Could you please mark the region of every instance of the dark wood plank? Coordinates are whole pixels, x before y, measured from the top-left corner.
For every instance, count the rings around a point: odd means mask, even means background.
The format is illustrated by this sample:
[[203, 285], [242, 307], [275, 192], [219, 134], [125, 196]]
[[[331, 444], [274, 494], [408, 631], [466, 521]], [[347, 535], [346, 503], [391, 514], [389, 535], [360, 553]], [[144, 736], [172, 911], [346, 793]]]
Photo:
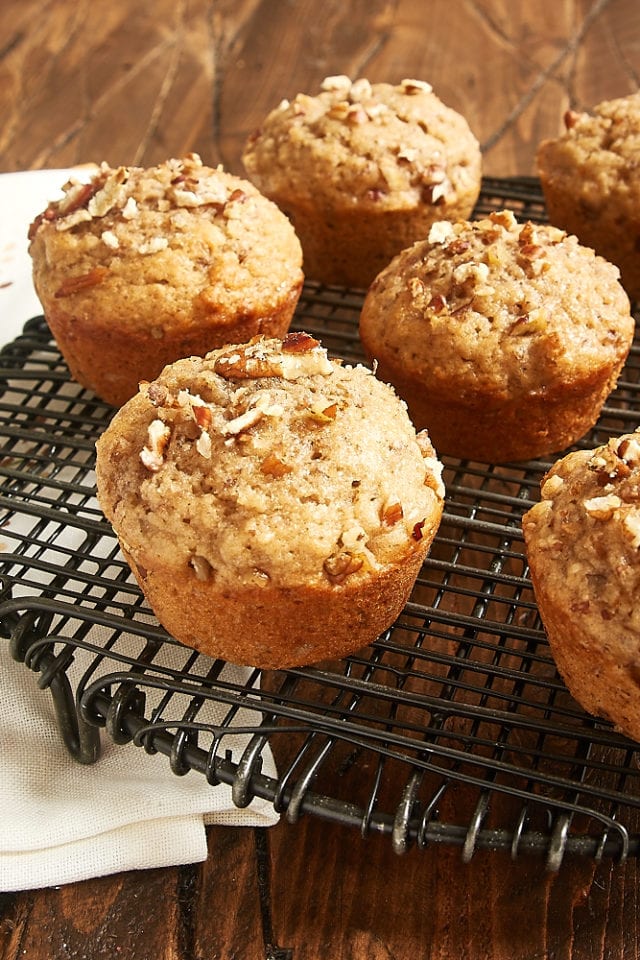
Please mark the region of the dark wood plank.
[[264, 954], [262, 912], [257, 863], [255, 830], [243, 828], [215, 827], [209, 830], [208, 845], [209, 855], [206, 863], [199, 866], [188, 909], [190, 939], [185, 944], [184, 960], [208, 960], [232, 958], [262, 958]]
[[130, 872], [112, 877], [98, 878], [55, 888], [7, 895], [0, 900], [0, 960], [83, 958], [94, 960], [193, 960], [197, 958], [259, 958], [263, 956], [263, 928], [256, 866], [257, 862], [254, 830], [245, 828], [220, 827], [209, 830], [208, 843], [209, 856], [205, 863], [182, 867]]
[[401, 857], [393, 853], [388, 838], [373, 835], [364, 839], [350, 829], [308, 818], [295, 825], [281, 824], [269, 833], [272, 849], [272, 896], [275, 936], [280, 946], [291, 948], [293, 960], [315, 960], [319, 957], [339, 957], [344, 960], [392, 957], [396, 960], [449, 960], [456, 958], [503, 960], [605, 960], [635, 960], [638, 956], [638, 868], [635, 859], [621, 866], [608, 861], [598, 866], [587, 858], [574, 858], [564, 864], [558, 873], [548, 873], [540, 857], [522, 854], [514, 861], [504, 852], [478, 851], [466, 865], [458, 848], [438, 845], [423, 851], [414, 849]]
[[179, 897], [180, 875], [178, 869], [161, 869], [101, 878], [16, 895], [11, 909], [3, 918], [4, 927], [11, 931], [0, 955], [3, 960], [89, 957], [93, 960], [112, 960], [116, 956], [122, 960], [182, 960], [180, 949]]

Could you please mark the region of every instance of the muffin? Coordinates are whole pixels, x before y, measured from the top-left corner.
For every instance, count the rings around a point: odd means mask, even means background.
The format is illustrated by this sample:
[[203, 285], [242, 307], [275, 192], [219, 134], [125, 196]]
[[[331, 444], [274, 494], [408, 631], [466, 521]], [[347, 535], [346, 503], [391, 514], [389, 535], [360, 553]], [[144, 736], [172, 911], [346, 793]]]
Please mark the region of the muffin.
[[325, 78], [318, 96], [298, 94], [292, 102], [284, 101], [268, 115], [261, 129], [247, 142], [243, 157], [246, 172], [264, 194], [273, 199], [291, 218], [303, 246], [305, 275], [326, 283], [365, 288], [399, 250], [426, 236], [434, 220], [469, 217], [479, 194], [481, 175], [480, 148], [465, 119], [438, 99], [427, 82], [406, 79], [397, 85], [359, 80], [353, 83], [345, 76]]
[[605, 102], [596, 106], [592, 114], [569, 111], [565, 114], [566, 132], [560, 137], [543, 141], [539, 146], [537, 156], [538, 170], [551, 222], [578, 236], [581, 242], [593, 248], [620, 268], [622, 282], [632, 299], [640, 299], [640, 167], [637, 162], [640, 151], [640, 91], [630, 96]]
[[320, 343], [305, 333], [289, 334], [285, 339], [257, 338], [250, 343], [219, 349], [202, 358], [187, 358], [171, 365], [119, 410], [97, 445], [98, 500], [118, 536], [124, 554], [158, 619], [177, 640], [210, 656], [264, 668], [281, 668], [339, 657], [362, 647], [383, 632], [402, 610], [440, 521], [444, 496], [440, 464], [425, 432], [416, 435], [403, 403], [367, 369], [330, 360]]
[[494, 463], [534, 459], [563, 449], [582, 436], [596, 421], [603, 403], [613, 389], [632, 342], [634, 326], [628, 298], [619, 282], [617, 269], [556, 227], [519, 223], [511, 211], [499, 211], [482, 220], [434, 223], [428, 238], [403, 251], [374, 281], [363, 303], [359, 330], [366, 354], [377, 363], [378, 376], [391, 383], [408, 404], [410, 414], [417, 428], [427, 427], [438, 453]]
[[535, 595], [557, 667], [574, 698], [590, 713], [606, 719], [631, 738], [640, 741], [640, 435], [637, 429], [596, 449], [572, 452], [555, 464], [542, 482], [542, 499], [523, 517], [523, 531]]
[[102, 165], [89, 184], [69, 182], [62, 200], [50, 204], [31, 226], [30, 239], [34, 284], [49, 325], [74, 379], [117, 407], [136, 393], [139, 381], [156, 377], [167, 363], [189, 355], [202, 355], [217, 346], [245, 341], [258, 334], [282, 336], [287, 332], [303, 283], [301, 246], [288, 219], [248, 181], [203, 165], [195, 154], [148, 169]]

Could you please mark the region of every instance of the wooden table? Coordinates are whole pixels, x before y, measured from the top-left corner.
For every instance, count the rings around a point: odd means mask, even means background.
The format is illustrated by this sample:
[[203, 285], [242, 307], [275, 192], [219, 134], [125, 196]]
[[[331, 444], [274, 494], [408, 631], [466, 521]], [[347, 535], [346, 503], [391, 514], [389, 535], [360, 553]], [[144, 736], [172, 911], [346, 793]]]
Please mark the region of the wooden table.
[[[487, 175], [533, 175], [535, 147], [543, 136], [557, 133], [567, 106], [580, 108], [636, 90], [640, 77], [640, 3], [636, 0], [540, 0], [528, 4], [503, 0], [323, 0], [92, 0], [5, 0], [0, 7], [0, 171], [61, 167], [92, 160], [146, 165], [193, 150], [239, 174], [242, 144], [270, 107], [301, 90], [312, 92], [324, 76], [338, 73], [397, 81], [405, 77], [427, 78], [444, 101], [465, 114], [483, 146]], [[3, 960], [63, 958], [138, 960], [224, 960], [267, 957], [275, 960], [461, 958], [628, 960], [640, 956], [637, 861], [595, 864], [587, 858], [569, 859], [555, 875], [533, 854], [511, 861], [506, 854], [479, 850], [466, 865], [457, 847], [437, 846], [396, 856], [387, 837], [354, 835], [351, 829], [308, 816], [294, 826], [283, 822], [268, 831], [223, 827], [209, 830], [209, 857], [206, 863], [102, 878], [53, 889], [0, 895], [0, 956]]]

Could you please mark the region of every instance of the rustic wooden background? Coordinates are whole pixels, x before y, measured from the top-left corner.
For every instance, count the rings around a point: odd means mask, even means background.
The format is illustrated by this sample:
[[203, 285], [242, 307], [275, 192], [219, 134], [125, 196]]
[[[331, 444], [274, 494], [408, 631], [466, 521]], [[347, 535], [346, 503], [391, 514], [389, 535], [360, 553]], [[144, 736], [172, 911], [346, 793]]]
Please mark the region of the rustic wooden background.
[[557, 133], [567, 106], [581, 108], [637, 89], [640, 78], [640, 4], [635, 0], [331, 0], [88, 0], [4, 0], [0, 8], [0, 170], [67, 166], [93, 160], [147, 165], [195, 149], [208, 162], [221, 162], [234, 172], [241, 172], [240, 155], [245, 138], [279, 100], [300, 91], [313, 92], [324, 76], [337, 72], [396, 82], [408, 75], [430, 80], [442, 100], [465, 114], [483, 147], [487, 174], [505, 176], [533, 173], [534, 148], [542, 137]]
[[[444, 101], [465, 114], [483, 146], [486, 173], [501, 176], [533, 174], [536, 143], [559, 130], [566, 107], [582, 108], [637, 89], [640, 81], [640, 0], [225, 0], [4, 0], [0, 6], [0, 172], [63, 166], [94, 160], [145, 165], [192, 150], [239, 173], [243, 141], [270, 107], [301, 90], [312, 92], [325, 75], [338, 73], [397, 81], [407, 76], [428, 79]], [[636, 960], [639, 956], [639, 870], [635, 858], [624, 865], [578, 859], [565, 863], [559, 874], [546, 874], [542, 861], [530, 855], [512, 862], [504, 853], [478, 852], [466, 866], [457, 848], [436, 847], [396, 857], [387, 838], [361, 836], [346, 828], [309, 818], [265, 832], [224, 827], [209, 830], [209, 858], [204, 864], [103, 878], [53, 889], [0, 895], [0, 960], [334, 960]]]

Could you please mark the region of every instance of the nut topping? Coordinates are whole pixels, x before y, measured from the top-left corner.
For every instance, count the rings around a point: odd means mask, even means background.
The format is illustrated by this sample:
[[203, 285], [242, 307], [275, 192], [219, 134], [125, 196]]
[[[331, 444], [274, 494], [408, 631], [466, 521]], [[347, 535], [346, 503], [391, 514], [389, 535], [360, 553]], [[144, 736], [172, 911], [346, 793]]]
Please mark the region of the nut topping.
[[140, 453], [140, 459], [143, 465], [152, 472], [157, 472], [162, 466], [164, 459], [164, 455], [170, 436], [170, 430], [169, 426], [159, 419], [155, 419], [150, 424], [148, 428], [148, 440], [147, 444]]
[[351, 81], [349, 77], [345, 75], [327, 76], [321, 83], [321, 90], [326, 91], [343, 93], [347, 95], [351, 88]]
[[315, 344], [310, 347], [307, 339], [303, 340], [304, 346], [301, 350], [296, 339], [283, 341], [281, 353], [273, 341], [257, 338], [249, 343], [235, 348], [232, 352], [220, 354], [215, 361], [214, 372], [228, 380], [256, 379], [275, 377], [287, 380], [295, 380], [301, 377], [316, 375], [329, 376], [333, 371], [333, 365], [329, 360], [325, 349], [315, 345], [318, 341], [308, 338]]
[[394, 526], [403, 516], [403, 509], [399, 501], [385, 506], [382, 510], [380, 518], [383, 525], [390, 526]]
[[432, 86], [428, 82], [419, 80], [409, 79], [403, 79], [400, 85], [404, 93], [411, 95], [414, 95], [418, 93], [428, 93], [432, 92]]
[[196, 450], [204, 459], [211, 459], [212, 449], [212, 442], [209, 433], [203, 430], [196, 441]]
[[282, 342], [282, 348], [283, 352], [298, 353], [302, 353], [311, 350], [320, 345], [320, 341], [305, 332], [293, 332], [286, 335]]
[[361, 554], [359, 555], [354, 554], [350, 551], [343, 551], [328, 558], [324, 561], [323, 568], [324, 572], [330, 581], [337, 585], [343, 583], [346, 578], [360, 570], [364, 564], [364, 558]]
[[584, 501], [585, 509], [589, 516], [597, 520], [608, 520], [612, 518], [615, 512], [621, 505], [621, 499], [613, 493], [605, 496], [592, 498]]
[[564, 485], [564, 479], [555, 473], [544, 480], [541, 487], [541, 496], [545, 499], [549, 499], [556, 495], [561, 490]]
[[632, 548], [636, 549], [640, 548], [640, 509], [636, 508], [628, 511], [622, 518], [622, 527], [624, 535], [630, 540]]
[[632, 467], [640, 464], [640, 442], [636, 436], [632, 435], [627, 435], [618, 442], [616, 450], [618, 456], [628, 465]]
[[423, 519], [415, 524], [414, 525], [412, 533], [412, 538], [416, 541], [420, 541], [423, 537], [423, 530], [426, 520]]
[[66, 278], [55, 294], [55, 298], [63, 298], [74, 294], [82, 290], [96, 286], [103, 282], [109, 272], [107, 268], [102, 266], [96, 266], [92, 270], [85, 274]]
[[293, 468], [287, 464], [274, 454], [272, 452], [263, 460], [260, 466], [260, 470], [264, 475], [279, 478], [292, 472]]
[[435, 221], [431, 227], [428, 236], [428, 243], [444, 243], [454, 236], [454, 232], [453, 225], [448, 221]]
[[211, 565], [207, 559], [199, 555], [193, 555], [189, 562], [195, 573], [197, 580], [206, 581], [211, 578], [212, 570]]

